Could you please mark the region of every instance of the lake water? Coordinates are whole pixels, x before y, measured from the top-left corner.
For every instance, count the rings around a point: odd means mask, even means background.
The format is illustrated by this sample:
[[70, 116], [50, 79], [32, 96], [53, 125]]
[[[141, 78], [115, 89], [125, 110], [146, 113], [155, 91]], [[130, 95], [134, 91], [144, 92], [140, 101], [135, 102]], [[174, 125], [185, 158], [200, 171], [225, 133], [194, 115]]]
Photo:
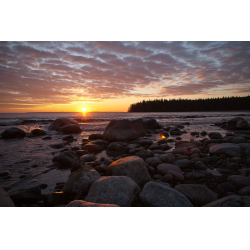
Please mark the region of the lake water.
[[[181, 136], [182, 140], [190, 140], [190, 132], [200, 132], [204, 131], [209, 132], [220, 132], [223, 136], [227, 131], [216, 126], [212, 126], [214, 123], [227, 121], [237, 116], [244, 114], [244, 119], [250, 122], [250, 111], [242, 111], [240, 112], [185, 112], [173, 113], [169, 112], [159, 113], [138, 113], [116, 112], [88, 113], [36, 113], [0, 114], [0, 134], [6, 129], [12, 127], [17, 127], [27, 132], [31, 131], [35, 128], [39, 128], [46, 130], [48, 134], [52, 135], [52, 140], [42, 140], [42, 136], [33, 138], [25, 137], [24, 139], [0, 140], [0, 171], [5, 170], [9, 170], [11, 174], [11, 178], [0, 178], [0, 186], [13, 186], [13, 191], [26, 187], [26, 188], [40, 184], [45, 183], [49, 185], [42, 193], [52, 192], [54, 185], [58, 182], [65, 182], [70, 174], [70, 170], [63, 170], [51, 169], [53, 154], [60, 152], [61, 149], [55, 149], [48, 146], [51, 144], [61, 142], [64, 135], [56, 131], [47, 131], [49, 125], [55, 119], [65, 117], [78, 120], [83, 132], [73, 136], [78, 140], [65, 147], [71, 148], [75, 146], [81, 146], [83, 139], [94, 133], [103, 133], [110, 120], [117, 119], [121, 119], [154, 118], [165, 127], [171, 125], [190, 123], [190, 125], [184, 125], [187, 132]], [[150, 138], [154, 141], [159, 140], [159, 135], [155, 135]], [[22, 120], [30, 120], [28, 124], [22, 125]], [[28, 178], [20, 179], [20, 176], [25, 174], [29, 176]], [[175, 139], [177, 136], [169, 137]], [[195, 138], [199, 140], [203, 138]]]

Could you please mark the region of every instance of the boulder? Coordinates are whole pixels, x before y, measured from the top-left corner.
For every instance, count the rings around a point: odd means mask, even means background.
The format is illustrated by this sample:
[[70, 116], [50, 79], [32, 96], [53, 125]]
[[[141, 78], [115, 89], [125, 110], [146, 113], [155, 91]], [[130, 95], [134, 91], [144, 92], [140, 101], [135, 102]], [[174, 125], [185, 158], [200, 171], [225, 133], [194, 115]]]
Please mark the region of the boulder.
[[47, 135], [46, 131], [45, 131], [41, 129], [33, 129], [31, 132], [32, 135], [37, 136], [42, 136]]
[[149, 146], [153, 144], [153, 141], [149, 139], [143, 138], [141, 139], [139, 139], [138, 143], [142, 146]]
[[203, 173], [197, 172], [189, 172], [185, 175], [185, 179], [193, 181], [197, 181], [201, 179], [203, 179], [207, 176]]
[[96, 160], [97, 159], [96, 156], [95, 156], [91, 154], [87, 154], [82, 156], [81, 155], [80, 160], [84, 160], [86, 162], [91, 162]]
[[246, 141], [247, 140], [243, 137], [239, 136], [235, 136], [229, 139], [231, 140], [228, 140], [232, 143], [238, 144], [239, 143], [245, 143]]
[[196, 148], [192, 148], [191, 150], [190, 148], [190, 153], [193, 154], [197, 153], [198, 154], [202, 153], [201, 152], [200, 149]]
[[62, 152], [54, 156], [52, 160], [53, 162], [57, 163], [59, 168], [70, 168], [72, 163], [76, 161], [78, 159], [75, 153], [71, 151], [64, 151], [66, 152]]
[[233, 185], [234, 185], [237, 190], [241, 189], [245, 187], [250, 186], [250, 177], [248, 177], [241, 175], [232, 175], [228, 177], [227, 180], [229, 182]]
[[242, 149], [240, 150], [245, 151], [249, 148], [250, 148], [250, 143], [239, 143], [238, 146]]
[[13, 193], [9, 193], [10, 198], [15, 202], [13, 203], [33, 203], [37, 201], [40, 198], [41, 194], [41, 188], [38, 186], [36, 186], [25, 190], [19, 191]]
[[74, 134], [81, 133], [82, 131], [82, 130], [78, 124], [68, 124], [68, 125], [58, 128], [57, 131], [62, 132], [65, 134]]
[[139, 194], [141, 190], [139, 186], [130, 178], [126, 176], [111, 176], [109, 177], [102, 177], [96, 181], [92, 184], [87, 196], [86, 196], [85, 200], [89, 202], [108, 204], [115, 204], [119, 206], [126, 207], [131, 206], [135, 199]]
[[11, 175], [9, 174], [11, 173], [7, 170], [2, 170], [4, 171], [0, 171], [0, 177], [3, 177]]
[[170, 164], [174, 162], [175, 158], [175, 157], [172, 153], [168, 153], [166, 154], [162, 154], [159, 156], [160, 160], [164, 163], [170, 163]]
[[221, 139], [222, 137], [222, 135], [218, 132], [212, 132], [207, 135], [212, 139]]
[[26, 132], [25, 132], [22, 130], [18, 128], [14, 127], [10, 128], [5, 130], [1, 133], [2, 139], [11, 139], [22, 138], [26, 136]]
[[97, 145], [98, 145], [103, 148], [108, 148], [106, 147], [110, 144], [108, 142], [104, 140], [99, 139], [97, 140], [92, 140], [91, 143]]
[[63, 148], [65, 144], [63, 143], [55, 143], [48, 145], [53, 148], [60, 149], [58, 148]]
[[127, 148], [127, 143], [125, 142], [113, 142], [109, 144], [106, 150], [106, 152], [109, 157], [113, 157], [121, 155], [124, 153], [126, 146]]
[[167, 174], [165, 175], [161, 178], [162, 183], [163, 182], [169, 183], [173, 181], [173, 176], [171, 174]]
[[128, 152], [132, 149], [138, 148], [140, 145], [137, 143], [130, 143], [132, 144], [129, 144], [125, 147], [124, 152], [126, 153], [130, 153]]
[[122, 158], [110, 164], [107, 169], [106, 174], [112, 176], [127, 176], [131, 178], [133, 180], [141, 187], [151, 180], [150, 176], [144, 162], [142, 158], [135, 156], [130, 156], [128, 157]]
[[147, 125], [142, 119], [138, 119], [136, 120], [112, 120], [107, 126], [102, 136], [103, 139], [108, 141], [110, 142], [117, 141], [130, 140], [134, 140], [140, 137], [145, 135], [147, 127]]
[[196, 161], [193, 166], [195, 170], [207, 170], [207, 166], [201, 161]]
[[196, 184], [180, 184], [175, 187], [175, 189], [187, 197], [194, 206], [202, 206], [211, 202], [215, 201], [217, 198], [216, 194], [206, 187], [202, 185]]
[[193, 148], [201, 146], [201, 142], [197, 141], [191, 141], [193, 142], [189, 141], [177, 141], [175, 144], [176, 147], [188, 147]]
[[242, 196], [250, 196], [250, 186], [247, 186], [243, 188], [238, 191], [238, 194]]
[[108, 165], [106, 166], [110, 165], [113, 161], [114, 163], [114, 159], [110, 158], [106, 158], [105, 160], [104, 158], [104, 165]]
[[179, 147], [175, 148], [172, 152], [174, 154], [188, 155], [187, 156], [191, 155], [191, 154], [188, 149], [187, 149], [183, 147]]
[[101, 176], [93, 167], [86, 165], [84, 166], [83, 166], [79, 169], [71, 174], [68, 179], [63, 188], [63, 193], [68, 194], [66, 195], [79, 194], [87, 194], [92, 183], [101, 177]]
[[144, 150], [144, 147], [140, 147], [138, 148], [133, 148], [129, 150], [129, 154], [133, 155], [139, 152], [140, 151]]
[[225, 197], [214, 201], [203, 206], [206, 207], [239, 207], [243, 206], [243, 202], [241, 198], [241, 196], [235, 195], [232, 195]]
[[250, 156], [250, 148], [249, 148], [243, 153], [247, 156]]
[[44, 206], [49, 207], [64, 205], [67, 201], [66, 202], [66, 197], [64, 193], [62, 192], [53, 192], [46, 194], [42, 196], [43, 198]]
[[79, 169], [83, 166], [85, 165], [85, 161], [82, 159], [83, 160], [78, 160], [72, 163], [71, 166], [71, 172], [77, 171]]
[[219, 155], [224, 154], [229, 157], [234, 157], [241, 156], [241, 149], [237, 144], [227, 143], [224, 143], [220, 144], [216, 144], [210, 147], [209, 150], [209, 154], [212, 155]]
[[[195, 149], [198, 148], [199, 144], [198, 146], [197, 144], [193, 142], [190, 142], [180, 141], [184, 143], [175, 143], [176, 148], [182, 147], [180, 148], [185, 148], [191, 151], [191, 149]], [[193, 152], [191, 152], [189, 153], [193, 154]]]
[[217, 191], [220, 197], [222, 197], [227, 196], [228, 193], [234, 193], [236, 192], [236, 188], [229, 182], [224, 182], [220, 184], [219, 184], [217, 188]]
[[227, 122], [225, 126], [222, 128], [229, 130], [245, 130], [250, 128], [247, 121], [244, 118], [240, 117], [236, 117], [228, 121]]
[[177, 166], [181, 169], [190, 168], [188, 167], [192, 166], [192, 162], [190, 160], [186, 159], [182, 159], [180, 160], [174, 161], [173, 164]]
[[73, 124], [71, 125], [77, 125], [79, 126], [77, 122], [68, 118], [58, 118], [49, 125], [48, 130], [58, 130], [58, 129], [67, 125]]
[[90, 151], [88, 152], [96, 154], [104, 150], [104, 147], [91, 143], [88, 143], [84, 145], [83, 148], [85, 150]]
[[144, 206], [153, 207], [192, 207], [192, 205], [188, 199], [182, 194], [176, 190], [172, 188], [162, 184], [155, 182], [151, 181], [146, 184], [143, 189], [139, 196], [139, 200], [143, 203]]
[[0, 186], [0, 207], [15, 207], [15, 206], [12, 200], [9, 196], [7, 192], [2, 188]]
[[160, 146], [158, 144], [154, 143], [153, 144], [149, 146], [150, 151], [151, 150], [160, 149]]
[[89, 140], [97, 140], [102, 139], [102, 134], [92, 134], [89, 136]]
[[74, 141], [74, 137], [71, 135], [70, 135], [63, 137], [64, 142], [65, 141], [72, 142]]
[[142, 150], [138, 152], [137, 151], [136, 156], [138, 156], [145, 160], [145, 159], [149, 158], [154, 157], [154, 153], [152, 151], [148, 150]]
[[71, 201], [68, 205], [67, 203], [66, 207], [119, 207], [118, 205], [112, 204], [101, 204], [89, 202], [81, 200], [73, 200], [75, 201]]
[[147, 129], [161, 129], [162, 128], [162, 124], [161, 126], [155, 119], [149, 119], [145, 120], [145, 121]]
[[160, 164], [159, 164], [156, 169], [157, 173], [163, 175], [165, 175], [169, 173], [169, 171], [174, 171], [180, 174], [182, 174], [182, 173], [181, 169], [177, 166], [172, 164], [164, 163]]
[[149, 166], [156, 167], [160, 164], [162, 163], [159, 157], [154, 157], [150, 158], [147, 158], [145, 161], [145, 163], [149, 165]]

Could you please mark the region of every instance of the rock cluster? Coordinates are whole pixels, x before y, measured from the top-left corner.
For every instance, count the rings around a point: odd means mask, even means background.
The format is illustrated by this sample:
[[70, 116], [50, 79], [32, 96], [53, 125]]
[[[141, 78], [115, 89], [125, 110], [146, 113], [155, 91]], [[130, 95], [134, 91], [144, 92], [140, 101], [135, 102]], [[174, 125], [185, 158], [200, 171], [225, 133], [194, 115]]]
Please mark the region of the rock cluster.
[[[38, 206], [95, 206], [99, 207], [134, 206], [172, 206], [176, 207], [227, 206], [250, 206], [250, 141], [243, 135], [250, 135], [245, 124], [242, 119], [236, 119], [228, 123], [237, 127], [238, 133], [227, 133], [224, 137], [219, 133], [210, 133], [203, 131], [202, 135], [196, 132], [189, 133], [197, 138], [191, 141], [168, 139], [167, 131], [172, 135], [182, 135], [185, 131], [182, 125], [164, 128], [153, 119], [146, 121], [139, 119], [134, 121], [125, 120], [111, 121], [103, 134], [94, 134], [83, 140], [82, 148], [78, 147], [55, 154], [52, 160], [56, 167], [71, 169], [71, 174], [66, 182], [57, 185], [58, 191], [41, 196], [41, 190], [39, 186], [32, 190], [25, 190], [21, 192], [7, 195], [1, 190], [0, 194], [4, 197], [6, 204], [12, 205], [11, 198], [16, 206], [22, 202], [29, 204], [35, 201]], [[58, 129], [67, 126], [77, 126], [76, 122], [69, 120], [57, 120], [51, 124], [50, 129]], [[151, 133], [165, 134], [163, 138], [156, 142], [143, 136]], [[97, 160], [97, 155], [104, 150], [108, 157]], [[62, 138], [66, 142], [74, 140], [73, 135]], [[175, 142], [175, 147], [171, 148], [167, 142]], [[1, 173], [2, 178], [11, 173]], [[245, 132], [239, 136], [240, 128]]]

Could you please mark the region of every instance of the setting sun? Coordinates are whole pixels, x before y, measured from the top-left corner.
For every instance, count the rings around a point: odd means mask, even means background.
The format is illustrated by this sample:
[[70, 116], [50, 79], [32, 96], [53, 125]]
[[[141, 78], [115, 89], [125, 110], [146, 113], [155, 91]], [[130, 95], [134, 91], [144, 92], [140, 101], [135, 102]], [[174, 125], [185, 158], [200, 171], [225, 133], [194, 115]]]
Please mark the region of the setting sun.
[[87, 109], [86, 108], [82, 108], [82, 111], [85, 112], [86, 112]]

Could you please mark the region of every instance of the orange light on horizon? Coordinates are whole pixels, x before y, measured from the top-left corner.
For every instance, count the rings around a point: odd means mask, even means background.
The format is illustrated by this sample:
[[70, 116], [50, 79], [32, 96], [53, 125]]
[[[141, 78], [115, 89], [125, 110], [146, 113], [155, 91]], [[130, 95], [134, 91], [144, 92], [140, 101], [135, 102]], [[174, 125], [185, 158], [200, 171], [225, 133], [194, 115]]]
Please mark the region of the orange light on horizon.
[[82, 112], [86, 113], [85, 112], [88, 110], [86, 108], [82, 108]]

